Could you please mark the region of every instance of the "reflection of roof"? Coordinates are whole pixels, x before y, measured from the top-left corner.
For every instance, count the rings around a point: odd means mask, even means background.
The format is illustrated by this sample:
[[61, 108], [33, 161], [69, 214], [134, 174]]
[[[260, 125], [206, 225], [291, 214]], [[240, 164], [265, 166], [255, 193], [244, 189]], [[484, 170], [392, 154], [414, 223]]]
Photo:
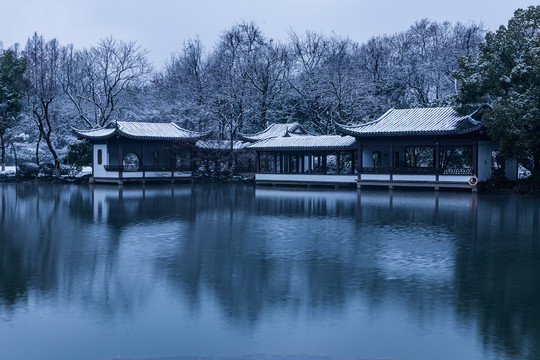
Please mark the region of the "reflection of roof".
[[429, 135], [462, 134], [471, 132], [480, 128], [483, 124], [473, 118], [476, 112], [465, 116], [460, 115], [452, 107], [439, 107], [435, 108], [393, 109], [389, 110], [377, 120], [362, 124], [351, 126], [347, 126], [336, 124], [336, 130], [344, 134], [354, 136], [405, 135]]
[[211, 132], [197, 132], [184, 129], [173, 123], [161, 123], [135, 122], [119, 121], [114, 124], [112, 124], [105, 128], [86, 130], [81, 130], [73, 129], [74, 133], [80, 138], [92, 140], [102, 140], [110, 138], [117, 134], [131, 139], [152, 140], [196, 140], [204, 138], [208, 136]]
[[330, 135], [320, 135], [318, 136], [301, 136], [279, 137], [260, 141], [249, 146], [248, 149], [259, 150], [266, 150], [270, 151], [279, 150], [344, 150], [352, 149], [356, 146], [356, 142], [355, 138], [350, 136]]
[[[206, 150], [230, 150], [231, 143], [230, 140], [200, 140], [195, 143], [196, 148]], [[240, 141], [233, 141], [233, 150], [239, 150], [243, 149], [251, 144], [246, 142]]]
[[298, 123], [294, 123], [278, 124], [272, 124], [264, 130], [258, 133], [252, 134], [245, 134], [239, 133], [238, 136], [240, 140], [252, 142], [268, 139], [270, 138], [287, 136], [288, 134], [303, 135], [309, 135], [307, 131]]

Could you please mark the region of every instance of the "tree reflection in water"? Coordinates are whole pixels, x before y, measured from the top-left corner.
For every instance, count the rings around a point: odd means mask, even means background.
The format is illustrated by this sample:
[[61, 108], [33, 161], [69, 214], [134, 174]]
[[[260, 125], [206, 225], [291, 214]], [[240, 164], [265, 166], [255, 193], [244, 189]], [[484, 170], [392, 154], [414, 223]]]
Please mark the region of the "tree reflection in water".
[[194, 312], [208, 296], [217, 302], [220, 315], [233, 327], [255, 333], [272, 313], [286, 313], [299, 318], [321, 319], [346, 318], [350, 307], [362, 299], [374, 320], [393, 303], [418, 328], [428, 328], [448, 312], [464, 327], [477, 329], [486, 348], [504, 358], [540, 358], [540, 283], [535, 279], [540, 270], [540, 202], [536, 199], [502, 195], [493, 196], [464, 193], [385, 191], [300, 191], [267, 189], [241, 185], [190, 185], [94, 186], [39, 184], [1, 184], [0, 249], [0, 329], [15, 318], [14, 311], [36, 297], [42, 303], [72, 306], [76, 304], [108, 322], [133, 317], [149, 304], [151, 295], [166, 287], [168, 296], [183, 299]]

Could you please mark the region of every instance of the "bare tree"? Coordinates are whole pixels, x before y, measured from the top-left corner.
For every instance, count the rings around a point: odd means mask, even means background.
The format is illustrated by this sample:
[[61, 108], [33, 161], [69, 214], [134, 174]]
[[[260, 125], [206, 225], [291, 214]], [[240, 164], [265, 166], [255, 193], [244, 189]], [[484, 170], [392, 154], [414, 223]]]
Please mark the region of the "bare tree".
[[[61, 125], [61, 118], [58, 111], [57, 104], [62, 93], [62, 89], [58, 80], [59, 72], [59, 57], [62, 50], [57, 40], [53, 39], [47, 42], [42, 37], [34, 33], [33, 37], [26, 42], [25, 54], [27, 61], [26, 77], [29, 83], [27, 95], [27, 103], [32, 112], [33, 118], [39, 130], [38, 148], [41, 138], [45, 141], [54, 161], [55, 171], [56, 176], [60, 176], [60, 162], [58, 154], [56, 150], [53, 137], [56, 136], [56, 132]], [[38, 151], [36, 147], [36, 156], [38, 155]]]
[[323, 133], [329, 133], [332, 124], [328, 121], [327, 115], [329, 111], [328, 105], [320, 98], [321, 78], [321, 71], [324, 65], [325, 58], [328, 53], [329, 44], [327, 39], [322, 35], [307, 31], [304, 37], [300, 37], [296, 33], [291, 32], [290, 37], [293, 59], [292, 64], [291, 75], [289, 79], [289, 84], [297, 96], [295, 100], [295, 106], [300, 117], [301, 122], [309, 123], [314, 130]]
[[101, 41], [97, 46], [87, 49], [77, 51], [70, 47], [66, 47], [62, 55], [62, 73], [61, 82], [64, 91], [76, 109], [79, 119], [87, 126], [93, 128], [99, 128], [107, 125], [115, 111], [122, 94], [131, 86], [136, 86], [150, 74], [152, 68], [146, 57], [147, 52], [134, 42], [117, 41], [111, 37]]
[[329, 37], [309, 32], [302, 38], [291, 32], [291, 39], [294, 55], [293, 75], [290, 81], [291, 86], [299, 96], [299, 111], [317, 132], [326, 133], [334, 132], [333, 121], [343, 122], [358, 121], [362, 108], [361, 104], [364, 100], [366, 92], [364, 76], [357, 59], [358, 51], [358, 45], [347, 38], [341, 38], [334, 36]]
[[256, 130], [262, 130], [269, 126], [271, 120], [275, 121], [273, 109], [278, 97], [283, 93], [286, 86], [289, 73], [289, 53], [286, 46], [279, 45], [270, 40], [251, 53], [248, 59], [248, 66], [246, 75], [253, 90], [254, 106], [256, 107], [253, 120]]
[[249, 59], [264, 43], [264, 38], [259, 28], [253, 23], [241, 23], [223, 34], [216, 50], [209, 61], [209, 72], [212, 83], [212, 112], [214, 120], [219, 124], [219, 132], [222, 138], [228, 138], [231, 142], [231, 150], [237, 133], [244, 125], [247, 119], [251, 118], [253, 109], [249, 100], [250, 92], [248, 72], [249, 68]]
[[194, 39], [186, 42], [180, 52], [172, 56], [171, 60], [167, 63], [163, 72], [160, 76], [155, 79], [156, 90], [163, 94], [164, 99], [168, 105], [164, 106], [168, 108], [166, 115], [176, 115], [183, 124], [184, 127], [196, 129], [200, 131], [206, 130], [208, 126], [209, 111], [208, 106], [209, 91], [207, 61], [202, 43], [199, 39]]
[[399, 82], [405, 85], [407, 89], [405, 102], [410, 106], [436, 106], [445, 103], [450, 96], [456, 94], [456, 83], [451, 74], [457, 69], [457, 57], [477, 52], [479, 44], [482, 40], [483, 32], [480, 26], [476, 25], [465, 26], [459, 23], [453, 26], [450, 22], [437, 23], [426, 19], [422, 19], [411, 26], [409, 30], [395, 36], [395, 44], [393, 48], [395, 66], [393, 71]]

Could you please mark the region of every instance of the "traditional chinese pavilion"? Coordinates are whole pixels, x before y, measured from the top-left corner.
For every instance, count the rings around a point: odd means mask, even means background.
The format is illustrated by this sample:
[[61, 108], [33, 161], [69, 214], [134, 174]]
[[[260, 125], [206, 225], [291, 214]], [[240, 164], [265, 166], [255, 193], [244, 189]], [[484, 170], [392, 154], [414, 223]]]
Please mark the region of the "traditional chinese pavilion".
[[272, 138], [282, 137], [286, 137], [290, 135], [295, 135], [299, 136], [306, 135], [312, 135], [304, 129], [299, 123], [293, 122], [295, 123], [275, 123], [271, 124], [264, 130], [260, 132], [253, 134], [247, 134], [239, 133], [238, 136], [239, 139], [245, 142], [251, 142], [251, 143]]
[[79, 138], [88, 140], [93, 144], [92, 175], [91, 181], [98, 182], [112, 182], [121, 184], [126, 181], [167, 180], [175, 180], [190, 179], [195, 166], [192, 161], [195, 142], [208, 137], [211, 132], [198, 132], [186, 130], [173, 123], [126, 122], [118, 121], [105, 128], [86, 130], [73, 130]]
[[502, 169], [510, 180], [515, 180], [517, 176], [517, 162], [511, 159], [501, 160], [498, 151], [498, 144], [487, 137], [481, 118], [483, 109], [481, 108], [467, 115], [460, 115], [452, 107], [437, 107], [437, 108], [391, 109], [375, 121], [360, 124], [352, 126], [336, 125], [336, 129], [340, 134], [355, 137], [358, 155], [358, 188], [366, 185], [407, 186], [466, 188], [475, 189], [476, 182], [488, 180], [495, 169]]
[[[376, 120], [350, 126], [334, 124], [339, 135], [312, 135], [298, 123], [274, 124], [257, 134], [240, 134], [237, 141], [209, 140], [210, 132], [196, 132], [183, 129], [172, 123], [118, 122], [106, 128], [90, 130], [74, 130], [77, 136], [93, 143], [93, 182], [110, 182], [191, 179], [195, 170], [204, 166], [213, 167], [215, 171], [232, 164], [236, 171], [255, 171], [256, 184], [326, 185], [352, 185], [360, 188], [367, 185], [443, 188], [467, 188], [475, 190], [477, 182], [489, 179], [495, 170], [502, 172], [511, 180], [517, 179], [517, 160], [500, 158], [497, 144], [488, 137], [481, 119], [483, 107], [467, 115], [460, 115], [451, 107], [391, 109]], [[220, 163], [225, 158], [229, 164]]]
[[260, 133], [249, 135], [241, 134], [239, 138], [253, 143], [246, 148], [256, 152], [256, 169], [255, 180], [257, 184], [264, 184], [323, 185], [356, 184], [356, 146], [355, 139], [349, 136], [329, 135], [312, 135], [297, 123], [287, 123], [285, 124], [273, 124]]

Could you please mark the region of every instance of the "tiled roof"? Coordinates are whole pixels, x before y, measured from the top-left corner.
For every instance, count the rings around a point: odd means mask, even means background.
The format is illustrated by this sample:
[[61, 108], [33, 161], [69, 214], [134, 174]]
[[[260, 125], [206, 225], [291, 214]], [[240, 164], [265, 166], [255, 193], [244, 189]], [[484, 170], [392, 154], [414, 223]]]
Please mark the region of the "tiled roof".
[[211, 132], [197, 132], [184, 129], [173, 123], [161, 123], [135, 122], [119, 121], [114, 124], [112, 124], [106, 128], [87, 130], [80, 130], [74, 129], [74, 132], [78, 137], [93, 140], [101, 140], [109, 138], [113, 136], [117, 133], [125, 137], [133, 139], [150, 140], [196, 140], [204, 138], [208, 136]]
[[83, 138], [93, 140], [99, 140], [106, 139], [111, 137], [115, 134], [116, 130], [115, 128], [101, 128], [97, 129], [83, 130], [73, 129], [73, 131], [79, 138]]
[[378, 119], [374, 121], [362, 124], [352, 126], [336, 125], [336, 129], [341, 133], [354, 136], [403, 135], [439, 135], [462, 134], [474, 131], [481, 127], [482, 123], [473, 118], [474, 113], [464, 116], [460, 115], [452, 107], [439, 107], [435, 108], [393, 109], [388, 111]]
[[296, 123], [276, 124], [272, 124], [267, 128], [259, 133], [253, 134], [245, 134], [239, 133], [238, 136], [240, 140], [246, 141], [253, 142], [267, 139], [277, 137], [282, 137], [288, 134], [304, 135], [308, 135], [308, 133], [300, 124], [295, 122]]
[[[195, 143], [195, 147], [199, 149], [208, 150], [230, 150], [230, 140], [200, 140]], [[240, 150], [245, 148], [251, 144], [246, 142], [240, 141], [233, 141], [233, 150]]]
[[260, 141], [249, 146], [248, 149], [263, 151], [296, 150], [343, 150], [352, 149], [356, 146], [356, 142], [355, 138], [350, 136], [330, 135], [322, 135], [318, 136], [301, 136], [279, 137], [269, 139]]

